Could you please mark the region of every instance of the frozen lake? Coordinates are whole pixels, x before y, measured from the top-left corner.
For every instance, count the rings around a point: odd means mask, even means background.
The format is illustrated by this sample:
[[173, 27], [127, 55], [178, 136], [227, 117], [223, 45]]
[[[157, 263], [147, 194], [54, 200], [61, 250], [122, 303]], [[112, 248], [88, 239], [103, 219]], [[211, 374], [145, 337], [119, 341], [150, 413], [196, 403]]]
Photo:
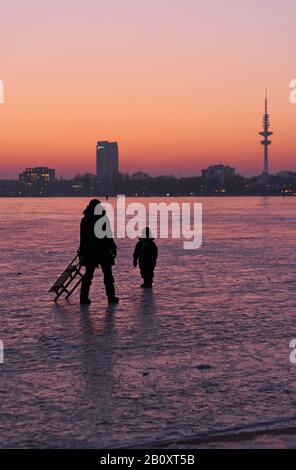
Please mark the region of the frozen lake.
[[[178, 441], [198, 442], [199, 438], [211, 437], [212, 433], [255, 433], [262, 429], [278, 430], [281, 435], [296, 427], [296, 367], [289, 363], [289, 341], [296, 337], [296, 242], [296, 198], [205, 198], [197, 201], [203, 203], [203, 246], [197, 251], [185, 251], [180, 240], [158, 240], [159, 256], [153, 292], [140, 289], [140, 273], [131, 265], [135, 241], [118, 239], [118, 255], [114, 272], [120, 305], [111, 307], [106, 304], [101, 273], [97, 273], [91, 290], [92, 306], [80, 307], [77, 291], [68, 301], [62, 300], [55, 304], [48, 289], [71, 259], [78, 246], [80, 214], [90, 198], [14, 199], [0, 199], [1, 282], [0, 337], [5, 346], [5, 363], [0, 365], [0, 447], [85, 447], [152, 446], [163, 442], [168, 446], [178, 446]], [[289, 438], [268, 436], [257, 445], [296, 446], [296, 434], [290, 432]]]

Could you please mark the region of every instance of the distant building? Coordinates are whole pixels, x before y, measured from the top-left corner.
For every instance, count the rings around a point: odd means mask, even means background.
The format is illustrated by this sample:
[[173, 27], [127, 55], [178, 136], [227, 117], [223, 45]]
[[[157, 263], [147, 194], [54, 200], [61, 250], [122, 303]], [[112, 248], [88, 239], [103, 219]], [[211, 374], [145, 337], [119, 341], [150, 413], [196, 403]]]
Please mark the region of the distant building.
[[136, 180], [146, 180], [150, 178], [148, 177], [150, 177], [148, 173], [146, 173], [138, 171], [139, 172], [136, 172], [131, 175], [131, 179]]
[[114, 176], [118, 174], [119, 170], [118, 155], [118, 146], [117, 142], [99, 141], [96, 147], [96, 161], [97, 177], [101, 180], [110, 182]]
[[278, 177], [287, 178], [295, 177], [296, 175], [296, 173], [292, 171], [288, 170], [284, 171], [282, 171], [277, 173], [277, 175]]
[[55, 170], [47, 167], [36, 167], [34, 168], [27, 168], [23, 173], [19, 174], [19, 181], [23, 183], [25, 186], [30, 187], [36, 185], [37, 183], [46, 184], [52, 183], [55, 179]]
[[235, 176], [235, 168], [221, 164], [218, 164], [210, 166], [206, 169], [202, 169], [202, 176], [203, 178], [212, 179], [216, 178], [224, 180], [223, 179], [227, 176]]

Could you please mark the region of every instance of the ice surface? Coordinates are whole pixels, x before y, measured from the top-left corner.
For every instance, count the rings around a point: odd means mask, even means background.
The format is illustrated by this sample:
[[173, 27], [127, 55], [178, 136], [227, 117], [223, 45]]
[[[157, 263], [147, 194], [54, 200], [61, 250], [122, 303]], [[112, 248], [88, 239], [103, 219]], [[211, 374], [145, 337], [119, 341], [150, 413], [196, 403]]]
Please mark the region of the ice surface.
[[[205, 198], [198, 201], [203, 203], [203, 244], [201, 250], [185, 251], [180, 240], [157, 240], [160, 254], [153, 292], [140, 290], [140, 274], [132, 265], [132, 255], [135, 242], [131, 240], [118, 240], [119, 251], [114, 273], [120, 302], [119, 306], [107, 307], [101, 273], [97, 273], [91, 291], [92, 305], [88, 308], [79, 306], [78, 292], [68, 301], [62, 300], [56, 305], [47, 290], [71, 259], [78, 245], [80, 216], [88, 200], [83, 198], [0, 199], [1, 282], [0, 337], [5, 346], [5, 363], [0, 366], [1, 381], [0, 390], [1, 419], [0, 424], [0, 447], [71, 447], [138, 446], [160, 442], [172, 442], [236, 428], [242, 429], [291, 426], [296, 424], [296, 367], [289, 363], [289, 343], [296, 335], [295, 310], [296, 266], [295, 236], [296, 232], [296, 198]], [[284, 444], [273, 436], [270, 442], [277, 447]], [[290, 435], [287, 445], [296, 445], [296, 439]]]

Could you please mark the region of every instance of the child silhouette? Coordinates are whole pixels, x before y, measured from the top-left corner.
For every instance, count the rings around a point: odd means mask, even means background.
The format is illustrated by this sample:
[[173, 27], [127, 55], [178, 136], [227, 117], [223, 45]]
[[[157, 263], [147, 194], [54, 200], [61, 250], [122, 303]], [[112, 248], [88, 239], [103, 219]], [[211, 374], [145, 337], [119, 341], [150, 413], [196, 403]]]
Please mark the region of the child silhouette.
[[153, 237], [150, 229], [147, 226], [142, 232], [136, 245], [133, 256], [133, 264], [135, 268], [139, 261], [140, 272], [144, 282], [141, 286], [143, 288], [152, 288], [152, 286], [154, 275], [154, 271], [158, 255], [158, 249]]

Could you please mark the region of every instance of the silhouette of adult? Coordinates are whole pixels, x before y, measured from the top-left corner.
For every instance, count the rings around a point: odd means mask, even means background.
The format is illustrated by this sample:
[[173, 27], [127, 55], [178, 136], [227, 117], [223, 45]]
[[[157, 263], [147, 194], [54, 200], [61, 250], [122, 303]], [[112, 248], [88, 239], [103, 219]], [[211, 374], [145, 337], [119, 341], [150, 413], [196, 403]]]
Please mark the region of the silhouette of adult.
[[117, 247], [113, 238], [105, 236], [104, 238], [98, 238], [95, 234], [94, 228], [97, 221], [107, 213], [102, 209], [100, 216], [94, 214], [95, 209], [101, 202], [97, 199], [93, 199], [89, 203], [83, 213], [84, 215], [81, 221], [80, 228], [80, 240], [79, 255], [81, 264], [86, 268], [81, 285], [80, 304], [90, 305], [91, 301], [89, 295], [90, 288], [96, 267], [100, 266], [104, 276], [104, 282], [106, 294], [108, 299], [108, 303], [118, 303], [119, 299], [115, 294], [114, 279], [112, 271], [112, 267], [115, 263], [115, 258], [117, 254]]

